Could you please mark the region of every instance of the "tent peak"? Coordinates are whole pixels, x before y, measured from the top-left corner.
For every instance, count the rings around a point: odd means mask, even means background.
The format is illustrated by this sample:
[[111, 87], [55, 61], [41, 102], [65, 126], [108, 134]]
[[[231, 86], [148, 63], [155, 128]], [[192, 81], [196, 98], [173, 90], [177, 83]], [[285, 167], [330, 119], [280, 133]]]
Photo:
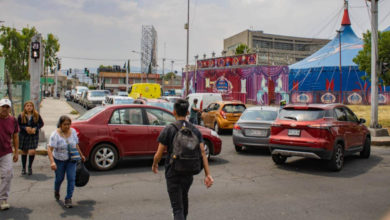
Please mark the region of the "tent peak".
[[344, 0], [344, 13], [342, 21], [342, 23], [340, 24], [345, 25], [351, 25], [350, 18], [349, 19], [348, 4], [348, 0]]

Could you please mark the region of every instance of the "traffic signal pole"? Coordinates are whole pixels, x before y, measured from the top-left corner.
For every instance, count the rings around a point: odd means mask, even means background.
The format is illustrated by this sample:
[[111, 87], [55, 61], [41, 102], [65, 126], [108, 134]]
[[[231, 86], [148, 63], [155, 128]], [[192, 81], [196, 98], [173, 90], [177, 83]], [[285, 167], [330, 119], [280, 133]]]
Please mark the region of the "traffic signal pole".
[[33, 36], [31, 41], [30, 48], [29, 64], [30, 84], [30, 99], [34, 104], [35, 108], [39, 113], [39, 109], [40, 103], [39, 104], [40, 87], [40, 76], [42, 72], [42, 62], [43, 57], [42, 48], [42, 39], [41, 34], [36, 34], [38, 35]]

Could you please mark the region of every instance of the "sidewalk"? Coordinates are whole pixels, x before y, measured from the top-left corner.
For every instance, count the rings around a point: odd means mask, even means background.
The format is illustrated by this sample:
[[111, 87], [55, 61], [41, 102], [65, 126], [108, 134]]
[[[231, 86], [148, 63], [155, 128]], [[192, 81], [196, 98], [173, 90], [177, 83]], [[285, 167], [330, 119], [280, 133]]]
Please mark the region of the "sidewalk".
[[73, 120], [80, 115], [76, 115], [70, 114], [74, 109], [67, 103], [65, 99], [56, 99], [49, 97], [42, 100], [40, 107], [40, 114], [44, 122], [44, 127], [41, 129], [44, 133], [46, 139], [39, 143], [36, 152], [39, 155], [47, 155], [47, 144], [49, 140], [51, 134], [57, 127], [57, 123], [61, 115], [65, 115], [69, 116]]

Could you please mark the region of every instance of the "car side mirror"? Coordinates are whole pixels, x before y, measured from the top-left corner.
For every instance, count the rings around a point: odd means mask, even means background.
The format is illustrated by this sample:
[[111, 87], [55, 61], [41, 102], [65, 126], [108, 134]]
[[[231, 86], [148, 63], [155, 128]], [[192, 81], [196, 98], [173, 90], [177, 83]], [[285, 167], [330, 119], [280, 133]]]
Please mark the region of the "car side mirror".
[[361, 124], [363, 124], [367, 121], [363, 118], [360, 118], [359, 123]]

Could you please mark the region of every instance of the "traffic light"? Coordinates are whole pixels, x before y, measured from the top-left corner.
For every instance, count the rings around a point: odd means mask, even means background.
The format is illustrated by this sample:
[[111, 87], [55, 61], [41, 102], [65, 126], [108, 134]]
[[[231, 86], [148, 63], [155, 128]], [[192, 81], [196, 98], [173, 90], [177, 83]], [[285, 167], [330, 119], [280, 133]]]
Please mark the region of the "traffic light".
[[35, 62], [38, 58], [39, 60], [40, 54], [40, 43], [36, 41], [37, 42], [32, 42], [31, 45], [31, 58], [34, 59]]
[[89, 70], [86, 68], [85, 67], [84, 72], [86, 75], [87, 76], [89, 76]]
[[72, 68], [70, 68], [69, 71], [70, 75], [72, 72]]
[[58, 61], [58, 70], [62, 69], [61, 68], [61, 63], [59, 59]]

